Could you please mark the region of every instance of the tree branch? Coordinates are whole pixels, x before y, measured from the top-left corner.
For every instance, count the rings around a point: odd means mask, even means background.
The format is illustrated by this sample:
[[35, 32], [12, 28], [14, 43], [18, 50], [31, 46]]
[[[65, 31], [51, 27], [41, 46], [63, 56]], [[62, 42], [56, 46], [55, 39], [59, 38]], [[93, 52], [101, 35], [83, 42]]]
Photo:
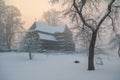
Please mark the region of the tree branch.
[[115, 1], [116, 0], [110, 0], [110, 2], [108, 4], [108, 9], [107, 7], [108, 10], [105, 14], [101, 19], [97, 26], [95, 27], [97, 27], [96, 30], [97, 32], [99, 30], [100, 26], [109, 15], [111, 13], [111, 9], [112, 5]]
[[93, 32], [94, 30], [94, 28], [88, 24], [83, 16], [82, 11], [82, 10], [86, 3], [86, 0], [81, 0], [81, 5], [79, 10], [76, 3], [76, 0], [73, 0], [73, 6], [76, 10], [78, 14], [81, 19], [81, 20], [83, 23], [84, 25], [85, 23], [85, 27], [86, 26], [92, 30]]
[[114, 23], [115, 25], [113, 18], [109, 15], [110, 20], [111, 18], [113, 29], [113, 31], [119, 39], [120, 39], [120, 38], [119, 34], [115, 31], [115, 27]]

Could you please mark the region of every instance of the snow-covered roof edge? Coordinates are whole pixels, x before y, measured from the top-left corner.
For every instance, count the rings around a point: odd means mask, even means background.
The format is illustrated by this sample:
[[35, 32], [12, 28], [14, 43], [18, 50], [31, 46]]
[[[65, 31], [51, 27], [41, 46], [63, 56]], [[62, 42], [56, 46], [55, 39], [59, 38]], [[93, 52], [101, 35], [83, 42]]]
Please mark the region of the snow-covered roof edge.
[[64, 25], [58, 26], [53, 26], [49, 25], [39, 22], [34, 22], [33, 26], [34, 24], [35, 26], [35, 30], [36, 30], [49, 33], [53, 34], [57, 32], [62, 33], [64, 32], [66, 27], [68, 26]]
[[40, 38], [40, 39], [53, 41], [57, 41], [55, 37], [52, 35], [45, 34], [41, 33], [38, 33]]

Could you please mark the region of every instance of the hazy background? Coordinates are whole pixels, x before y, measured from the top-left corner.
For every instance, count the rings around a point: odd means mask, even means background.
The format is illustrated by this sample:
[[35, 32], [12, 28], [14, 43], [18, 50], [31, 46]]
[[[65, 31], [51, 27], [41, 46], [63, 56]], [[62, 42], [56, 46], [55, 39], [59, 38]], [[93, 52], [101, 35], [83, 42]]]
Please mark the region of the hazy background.
[[5, 0], [6, 4], [13, 5], [19, 9], [22, 15], [22, 19], [25, 23], [23, 26], [27, 29], [32, 25], [34, 21], [42, 18], [43, 13], [47, 11], [52, 8], [57, 9], [61, 8], [60, 7], [56, 5], [56, 7], [54, 4], [54, 6], [49, 3], [48, 0]]

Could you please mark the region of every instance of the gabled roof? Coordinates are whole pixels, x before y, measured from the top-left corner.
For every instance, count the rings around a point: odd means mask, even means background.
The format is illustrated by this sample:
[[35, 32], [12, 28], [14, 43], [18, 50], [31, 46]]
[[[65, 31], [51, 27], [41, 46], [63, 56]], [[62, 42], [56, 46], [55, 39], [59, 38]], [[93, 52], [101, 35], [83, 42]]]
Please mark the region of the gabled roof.
[[65, 31], [66, 25], [62, 26], [52, 26], [38, 22], [36, 22], [34, 23], [36, 27], [35, 30], [41, 31], [44, 32], [53, 34], [57, 32], [62, 33]]
[[42, 23], [38, 22], [34, 22], [34, 23], [31, 28], [30, 28], [28, 32], [32, 32], [37, 31], [39, 35], [40, 39], [44, 40], [57, 41], [58, 41], [54, 35], [56, 33], [61, 33], [65, 32], [66, 27], [67, 29], [66, 25], [60, 26], [52, 26]]

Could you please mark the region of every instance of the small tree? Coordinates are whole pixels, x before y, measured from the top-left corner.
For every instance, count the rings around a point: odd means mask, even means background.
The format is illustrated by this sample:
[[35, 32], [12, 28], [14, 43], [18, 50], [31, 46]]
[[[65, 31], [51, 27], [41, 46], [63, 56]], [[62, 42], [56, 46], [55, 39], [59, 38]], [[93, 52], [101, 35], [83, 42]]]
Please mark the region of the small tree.
[[29, 54], [29, 58], [31, 61], [32, 57], [32, 52], [38, 52], [41, 48], [39, 39], [39, 35], [38, 35], [37, 31], [31, 31], [27, 32], [27, 33], [25, 37], [23, 43], [24, 41], [22, 48], [24, 48], [26, 52], [27, 51]]

